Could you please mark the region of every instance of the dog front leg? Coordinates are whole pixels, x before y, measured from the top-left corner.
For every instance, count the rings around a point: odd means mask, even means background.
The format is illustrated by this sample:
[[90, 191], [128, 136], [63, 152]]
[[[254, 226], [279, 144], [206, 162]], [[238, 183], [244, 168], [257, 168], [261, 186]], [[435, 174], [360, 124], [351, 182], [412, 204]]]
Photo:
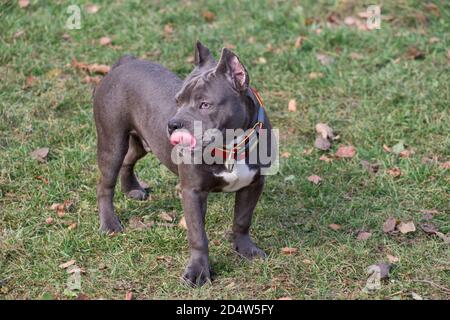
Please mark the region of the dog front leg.
[[188, 239], [190, 251], [190, 259], [186, 268], [182, 276], [183, 280], [192, 286], [200, 286], [211, 280], [210, 279], [210, 270], [208, 258], [208, 241], [205, 229], [205, 219], [207, 203], [207, 192], [195, 190], [188, 187], [182, 189], [182, 200], [187, 229]]
[[252, 184], [238, 191], [237, 191], [235, 199], [234, 218], [232, 231], [233, 247], [238, 253], [246, 258], [251, 259], [258, 257], [266, 257], [265, 253], [255, 245], [251, 239], [249, 232], [250, 227], [254, 210], [256, 206], [263, 189], [264, 183], [264, 177], [262, 176]]

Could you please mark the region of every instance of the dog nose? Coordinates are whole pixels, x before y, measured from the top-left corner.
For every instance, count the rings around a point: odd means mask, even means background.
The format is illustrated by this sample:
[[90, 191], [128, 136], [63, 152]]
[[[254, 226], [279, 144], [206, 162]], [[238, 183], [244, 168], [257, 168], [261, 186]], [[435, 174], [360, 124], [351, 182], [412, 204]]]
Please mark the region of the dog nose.
[[183, 128], [183, 123], [181, 121], [174, 119], [176, 120], [170, 120], [168, 123], [168, 128], [169, 134], [172, 134], [175, 130]]

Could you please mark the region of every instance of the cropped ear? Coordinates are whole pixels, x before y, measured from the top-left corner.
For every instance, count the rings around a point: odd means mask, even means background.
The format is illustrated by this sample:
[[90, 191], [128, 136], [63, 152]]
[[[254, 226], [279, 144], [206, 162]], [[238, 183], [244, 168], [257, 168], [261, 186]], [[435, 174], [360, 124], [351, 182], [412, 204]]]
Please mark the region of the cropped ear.
[[238, 57], [233, 52], [226, 48], [223, 48], [220, 59], [217, 65], [215, 72], [217, 74], [224, 74], [231, 82], [235, 89], [241, 92], [245, 91], [249, 85], [249, 78], [248, 73], [244, 65], [240, 61]]
[[195, 46], [194, 61], [195, 65], [200, 67], [207, 63], [208, 62], [213, 61], [213, 58], [211, 54], [209, 49], [203, 45], [200, 41], [197, 40]]

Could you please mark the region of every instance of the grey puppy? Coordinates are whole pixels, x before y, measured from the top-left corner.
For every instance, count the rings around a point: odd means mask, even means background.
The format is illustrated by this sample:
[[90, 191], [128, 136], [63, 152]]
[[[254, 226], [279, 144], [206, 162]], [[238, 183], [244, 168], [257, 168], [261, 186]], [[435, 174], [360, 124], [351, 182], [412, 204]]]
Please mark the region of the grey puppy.
[[[184, 81], [161, 65], [127, 56], [120, 58], [94, 91], [94, 114], [97, 131], [97, 159], [101, 175], [97, 187], [97, 196], [101, 231], [108, 233], [121, 232], [123, 228], [114, 210], [113, 202], [114, 190], [117, 178], [120, 174], [121, 190], [133, 199], [144, 200], [148, 195], [136, 177], [133, 169], [137, 161], [151, 152], [171, 171], [180, 177], [183, 206], [190, 250], [190, 259], [181, 278], [192, 285], [201, 285], [210, 280], [211, 272], [208, 257], [208, 242], [205, 230], [205, 218], [208, 192], [236, 192], [232, 235], [233, 247], [241, 255], [249, 259], [259, 256], [264, 257], [265, 253], [254, 244], [249, 234], [253, 211], [263, 190], [264, 180], [259, 162], [255, 164], [242, 163], [227, 168], [223, 163], [203, 164], [175, 164], [171, 156], [173, 145], [178, 143], [176, 136], [195, 139], [192, 134], [194, 121], [202, 121], [203, 130], [248, 129], [260, 124], [262, 128], [271, 130], [270, 122], [249, 84], [248, 72], [237, 56], [225, 47], [217, 63], [208, 49], [198, 41], [195, 46], [195, 67]], [[189, 133], [180, 136], [175, 134], [182, 129]], [[207, 141], [200, 147], [205, 147], [211, 141]], [[230, 157], [236, 157], [230, 150]]]

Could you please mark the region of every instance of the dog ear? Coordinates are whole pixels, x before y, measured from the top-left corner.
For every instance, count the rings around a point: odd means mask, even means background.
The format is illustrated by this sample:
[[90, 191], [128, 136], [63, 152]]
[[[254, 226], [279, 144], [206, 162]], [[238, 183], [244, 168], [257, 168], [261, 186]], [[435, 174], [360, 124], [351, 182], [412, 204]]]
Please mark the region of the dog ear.
[[207, 62], [213, 60], [213, 58], [211, 54], [209, 49], [203, 45], [200, 41], [197, 40], [195, 46], [194, 61], [195, 65], [200, 67], [204, 65]]
[[226, 48], [223, 48], [220, 59], [217, 65], [215, 72], [217, 74], [223, 74], [229, 78], [236, 89], [241, 92], [245, 91], [249, 85], [249, 78], [248, 73], [244, 65], [240, 61], [238, 57], [233, 52]]

